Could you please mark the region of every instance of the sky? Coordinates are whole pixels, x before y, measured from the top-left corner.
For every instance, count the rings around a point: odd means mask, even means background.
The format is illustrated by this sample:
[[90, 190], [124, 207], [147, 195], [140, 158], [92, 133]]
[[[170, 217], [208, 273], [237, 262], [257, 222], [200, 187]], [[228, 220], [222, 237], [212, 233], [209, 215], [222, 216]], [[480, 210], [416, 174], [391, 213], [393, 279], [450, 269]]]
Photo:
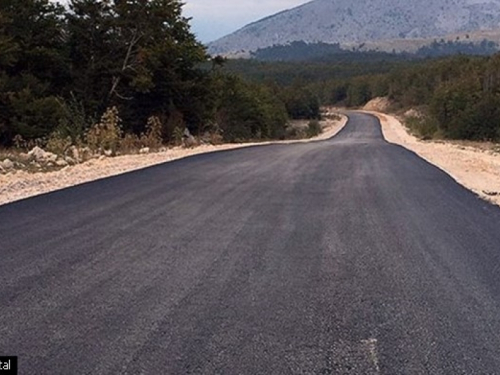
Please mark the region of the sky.
[[[308, 2], [311, 0], [207, 0], [182, 0], [185, 4], [183, 10], [185, 16], [192, 18], [190, 22], [192, 30], [201, 42], [208, 43], [239, 29], [247, 24], [276, 13]], [[66, 4], [69, 0], [51, 0]]]
[[184, 0], [184, 15], [192, 18], [190, 23], [193, 31], [197, 36], [200, 41], [206, 43], [217, 39], [239, 29], [249, 23], [255, 21], [283, 10], [292, 8], [311, 0], [207, 0]]

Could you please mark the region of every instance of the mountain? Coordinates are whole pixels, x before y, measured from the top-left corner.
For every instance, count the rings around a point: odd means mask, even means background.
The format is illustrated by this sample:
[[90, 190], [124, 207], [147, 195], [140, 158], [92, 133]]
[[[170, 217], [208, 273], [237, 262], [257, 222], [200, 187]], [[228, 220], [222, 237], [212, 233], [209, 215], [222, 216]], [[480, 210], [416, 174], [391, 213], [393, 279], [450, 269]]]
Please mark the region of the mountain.
[[285, 45], [295, 41], [310, 43], [338, 43], [344, 46], [388, 40], [408, 40], [437, 38], [452, 34], [463, 34], [476, 31], [500, 29], [500, 0], [336, 0], [315, 0], [303, 5], [279, 13], [250, 24], [235, 32], [209, 44], [209, 52], [213, 54], [230, 54], [253, 51], [276, 45]]

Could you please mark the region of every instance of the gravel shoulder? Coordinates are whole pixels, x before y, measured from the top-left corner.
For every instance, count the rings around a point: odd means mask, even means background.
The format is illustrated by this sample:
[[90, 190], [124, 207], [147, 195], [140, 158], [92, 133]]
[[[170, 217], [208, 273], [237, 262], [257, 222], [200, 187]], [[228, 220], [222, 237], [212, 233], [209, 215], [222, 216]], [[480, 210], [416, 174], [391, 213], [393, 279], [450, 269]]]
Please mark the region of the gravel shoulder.
[[145, 155], [127, 155], [110, 158], [93, 159], [85, 163], [67, 167], [58, 171], [41, 173], [31, 173], [24, 171], [18, 171], [0, 175], [0, 205], [9, 203], [34, 196], [101, 179], [175, 160], [199, 154], [269, 144], [287, 144], [318, 141], [330, 138], [337, 134], [345, 125], [348, 117], [342, 116], [341, 120], [327, 120], [322, 122], [323, 133], [311, 139], [254, 143], [211, 145], [203, 145], [192, 149], [178, 148], [169, 149], [165, 152], [153, 153]]
[[500, 153], [489, 150], [442, 141], [423, 141], [410, 134], [400, 121], [394, 116], [374, 111], [361, 111], [372, 114], [379, 118], [384, 136], [388, 142], [402, 146], [416, 153], [424, 159], [447, 173], [459, 183], [482, 198], [500, 206]]

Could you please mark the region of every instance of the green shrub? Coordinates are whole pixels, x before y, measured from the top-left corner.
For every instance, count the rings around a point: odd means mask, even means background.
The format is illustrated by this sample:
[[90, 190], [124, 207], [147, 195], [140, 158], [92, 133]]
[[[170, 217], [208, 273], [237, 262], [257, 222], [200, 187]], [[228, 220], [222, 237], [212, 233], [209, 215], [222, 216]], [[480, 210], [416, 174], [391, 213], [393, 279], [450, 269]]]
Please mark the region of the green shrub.
[[424, 116], [422, 117], [409, 117], [405, 120], [405, 124], [410, 130], [414, 134], [424, 140], [428, 140], [433, 138], [437, 135], [439, 131], [438, 122], [430, 116]]
[[110, 151], [115, 156], [121, 140], [122, 132], [120, 124], [121, 122], [117, 107], [112, 107], [107, 110], [102, 117], [99, 123], [91, 127], [86, 134], [86, 141], [88, 146], [94, 151], [101, 152]]
[[314, 137], [322, 133], [322, 128], [320, 122], [317, 120], [311, 120], [308, 125], [307, 130], [307, 135], [309, 138]]
[[64, 155], [66, 152], [73, 144], [71, 137], [62, 135], [61, 131], [54, 131], [49, 137], [46, 147], [47, 150], [58, 155]]
[[95, 124], [94, 120], [88, 117], [85, 111], [84, 105], [76, 99], [75, 95], [71, 95], [70, 99], [66, 100], [58, 100], [62, 111], [62, 115], [56, 131], [63, 137], [70, 137], [73, 143], [76, 144], [81, 143], [81, 140], [85, 137], [85, 133], [89, 126]]
[[175, 146], [181, 146], [183, 143], [184, 129], [180, 127], [175, 127], [172, 134], [172, 138]]
[[151, 116], [148, 120], [146, 128], [146, 132], [141, 135], [140, 141], [142, 146], [150, 148], [154, 150], [158, 150], [162, 145], [162, 124], [159, 118], [155, 116]]
[[288, 120], [288, 117], [284, 103], [267, 87], [263, 85], [250, 84], [236, 77], [222, 77], [219, 83], [220, 96], [218, 103], [215, 119], [221, 130], [225, 140], [231, 142], [243, 141], [253, 139], [278, 139], [284, 137], [286, 124]]

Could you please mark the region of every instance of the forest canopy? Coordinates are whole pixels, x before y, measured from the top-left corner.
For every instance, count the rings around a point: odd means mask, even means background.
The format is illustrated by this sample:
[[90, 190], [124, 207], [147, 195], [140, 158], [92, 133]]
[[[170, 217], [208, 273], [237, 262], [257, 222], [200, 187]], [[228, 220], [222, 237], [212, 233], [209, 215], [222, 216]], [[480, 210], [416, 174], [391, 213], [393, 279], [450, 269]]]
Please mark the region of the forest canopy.
[[370, 100], [377, 97], [388, 97], [393, 103], [394, 110], [416, 109], [420, 115], [410, 120], [409, 125], [424, 138], [444, 138], [500, 142], [500, 54], [485, 57], [457, 56], [421, 62], [417, 64], [401, 66], [386, 73], [361, 75], [356, 77], [313, 84], [312, 90], [322, 97], [324, 103], [356, 107], [362, 106]]
[[[220, 72], [225, 59], [210, 57], [191, 31], [189, 21], [182, 13], [182, 2], [175, 0], [70, 0], [67, 7], [48, 0], [1, 0], [0, 5], [0, 145], [11, 146], [14, 139], [43, 140], [55, 132], [73, 139], [82, 138], [107, 110], [115, 109], [120, 118], [121, 132], [139, 135], [146, 131], [148, 120], [153, 117], [159, 121], [163, 140], [169, 142], [185, 128], [194, 134], [225, 131], [223, 137], [265, 138], [277, 136], [282, 133], [288, 119], [285, 104], [264, 85], [247, 83], [231, 74]], [[243, 98], [248, 107], [244, 113], [234, 111], [233, 103]], [[228, 129], [238, 123], [239, 130]], [[256, 116], [263, 111], [268, 114]]]
[[[282, 86], [284, 90], [292, 90], [296, 92], [307, 92], [318, 99], [320, 104], [354, 108], [361, 107], [373, 98], [380, 97], [387, 97], [392, 101], [394, 110], [404, 112], [409, 109], [417, 109], [418, 118], [410, 119], [409, 123], [415, 132], [425, 138], [445, 138], [500, 142], [500, 54], [483, 56], [458, 54], [454, 56], [419, 58], [407, 58], [367, 52], [332, 55], [329, 60], [321, 59], [306, 61], [273, 61], [239, 60], [228, 62], [226, 69], [247, 79], [257, 82], [271, 82]], [[451, 48], [452, 44], [445, 42], [435, 42], [433, 51]], [[481, 45], [486, 49], [493, 48], [492, 44], [486, 42]], [[468, 48], [466, 44], [462, 44], [460, 48]]]

